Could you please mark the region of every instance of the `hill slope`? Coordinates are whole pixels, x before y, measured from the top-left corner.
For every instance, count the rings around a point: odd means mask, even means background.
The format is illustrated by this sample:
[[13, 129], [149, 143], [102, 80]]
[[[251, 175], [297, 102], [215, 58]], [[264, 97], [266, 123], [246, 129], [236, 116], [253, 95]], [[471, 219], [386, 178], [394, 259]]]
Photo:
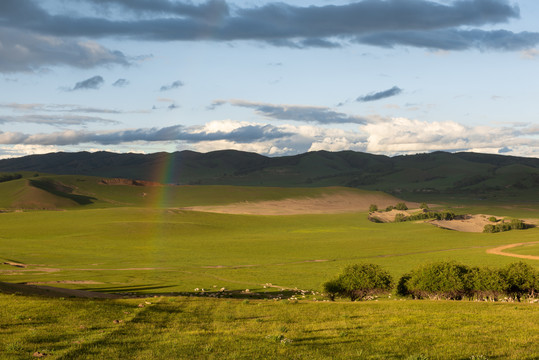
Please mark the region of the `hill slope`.
[[334, 152], [319, 151], [284, 157], [266, 157], [258, 154], [229, 150], [206, 153], [187, 151], [171, 153], [137, 154], [122, 154], [103, 152], [56, 153], [30, 156], [13, 159], [0, 160], [0, 172], [35, 171], [59, 174], [73, 174], [135, 179], [177, 184], [272, 186], [299, 187], [340, 186], [355, 187], [397, 193], [493, 194], [497, 193], [512, 194], [539, 194], [539, 159], [472, 153], [452, 153], [438, 152], [405, 156], [390, 157], [350, 151]]

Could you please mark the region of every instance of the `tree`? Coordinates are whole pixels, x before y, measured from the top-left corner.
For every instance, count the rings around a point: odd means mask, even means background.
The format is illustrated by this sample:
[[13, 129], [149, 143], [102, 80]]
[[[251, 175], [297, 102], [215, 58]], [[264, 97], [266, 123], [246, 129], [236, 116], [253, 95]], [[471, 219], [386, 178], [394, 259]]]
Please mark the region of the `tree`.
[[392, 287], [393, 280], [390, 274], [378, 265], [374, 264], [357, 264], [348, 266], [344, 269], [343, 273], [333, 280], [328, 281], [324, 285], [324, 289], [332, 299], [336, 296], [349, 297], [351, 301], [362, 300], [369, 296], [371, 296], [385, 292], [390, 291]]
[[420, 209], [429, 209], [429, 207], [427, 203], [426, 202], [422, 202], [420, 205]]
[[369, 207], [369, 212], [374, 212], [378, 211], [378, 206], [375, 204], [371, 204]]

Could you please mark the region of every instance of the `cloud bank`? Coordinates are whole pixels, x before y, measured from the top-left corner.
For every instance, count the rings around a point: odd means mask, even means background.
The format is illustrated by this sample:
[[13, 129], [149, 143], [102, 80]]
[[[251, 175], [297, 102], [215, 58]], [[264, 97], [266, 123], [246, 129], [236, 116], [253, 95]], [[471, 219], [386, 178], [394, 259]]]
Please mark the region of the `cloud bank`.
[[[271, 2], [261, 6], [244, 7], [231, 5], [224, 0], [210, 0], [197, 4], [185, 1], [115, 0], [78, 0], [53, 9], [46, 8], [50, 3], [33, 0], [3, 0], [0, 4], [0, 72], [32, 71], [41, 67], [63, 65], [85, 68], [115, 64], [127, 65], [132, 62], [120, 51], [108, 49], [92, 41], [77, 39], [127, 38], [137, 40], [164, 41], [253, 41], [294, 48], [336, 48], [352, 43], [358, 43], [383, 47], [402, 46], [449, 50], [477, 49], [481, 50], [520, 51], [530, 50], [539, 43], [539, 33], [527, 32], [514, 32], [502, 29], [491, 29], [493, 25], [505, 23], [520, 16], [519, 7], [506, 0], [457, 0], [443, 3], [432, 0], [365, 0], [342, 4], [318, 6], [298, 6], [280, 2]], [[84, 16], [78, 11], [69, 10], [79, 4], [90, 10]], [[480, 26], [489, 26], [489, 30], [481, 30]]]
[[539, 139], [535, 136], [539, 131], [532, 126], [522, 127], [503, 127], [469, 126], [450, 121], [440, 122], [430, 122], [404, 118], [395, 118], [390, 121], [362, 124], [355, 130], [332, 129], [313, 125], [298, 125], [284, 124], [276, 126], [268, 124], [227, 120], [210, 122], [203, 125], [187, 127], [180, 125], [158, 128], [148, 128], [102, 131], [68, 130], [49, 133], [29, 134], [17, 132], [0, 132], [0, 144], [20, 146], [46, 146], [63, 147], [84, 144], [109, 145], [128, 145], [133, 142], [139, 144], [138, 148], [143, 149], [145, 144], [160, 143], [176, 143], [178, 148], [208, 151], [226, 148], [250, 151], [271, 155], [295, 154], [310, 151], [324, 150], [333, 151], [351, 150], [390, 155], [421, 153], [440, 150], [445, 151], [471, 151], [497, 153], [499, 152], [512, 155], [539, 157]]
[[[22, 30], [0, 26], [0, 72], [6, 73], [23, 72], [33, 72], [45, 67], [60, 66], [65, 65], [83, 69], [112, 64], [128, 66], [132, 63], [122, 52], [109, 49], [93, 41], [84, 40], [66, 39], [50, 35], [42, 35]], [[6, 3], [0, 2], [0, 24], [5, 23], [1, 12]]]

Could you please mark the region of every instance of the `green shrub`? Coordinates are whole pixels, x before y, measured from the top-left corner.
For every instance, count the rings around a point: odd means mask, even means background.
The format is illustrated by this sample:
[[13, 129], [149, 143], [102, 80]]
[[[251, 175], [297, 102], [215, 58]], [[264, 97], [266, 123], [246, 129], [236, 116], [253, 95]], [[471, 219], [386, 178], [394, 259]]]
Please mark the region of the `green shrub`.
[[408, 210], [408, 209], [407, 205], [403, 202], [398, 203], [395, 207], [398, 210]]
[[378, 265], [372, 264], [357, 264], [346, 267], [341, 275], [336, 279], [328, 281], [324, 285], [324, 290], [333, 300], [335, 296], [345, 297], [349, 297], [351, 301], [362, 300], [370, 296], [385, 292], [390, 291], [392, 287], [393, 280], [390, 274]]
[[412, 275], [409, 273], [402, 275], [397, 284], [397, 286], [396, 291], [397, 295], [405, 297], [408, 296], [412, 295], [409, 290], [408, 286], [408, 282], [410, 279]]
[[411, 296], [415, 298], [446, 299], [452, 299], [457, 300], [465, 298], [496, 300], [504, 296], [519, 300], [523, 297], [535, 298], [539, 290], [539, 272], [529, 265], [523, 262], [513, 263], [499, 270], [485, 267], [475, 267], [471, 268], [454, 262], [439, 262], [421, 266], [409, 273], [402, 276], [397, 285], [397, 295], [404, 296]]
[[429, 207], [427, 203], [426, 202], [422, 202], [419, 207], [421, 209], [429, 209]]
[[394, 222], [403, 222], [407, 220], [405, 219], [407, 219], [405, 215], [401, 213], [398, 213], [395, 215]]
[[375, 204], [371, 204], [369, 207], [369, 212], [374, 212], [378, 211], [378, 206]]
[[525, 225], [523, 221], [518, 219], [512, 219], [510, 223], [510, 228], [513, 229], [525, 229]]
[[386, 207], [385, 211], [388, 212], [393, 210], [394, 208], [395, 210], [395, 207], [391, 205], [387, 206], [389, 207]]
[[515, 229], [524, 229], [526, 228], [526, 224], [521, 220], [517, 219], [513, 219], [509, 222], [504, 222], [496, 224], [497, 225], [489, 224], [485, 225], [483, 231], [485, 233], [494, 233], [507, 231]]
[[505, 292], [510, 296], [519, 300], [523, 296], [534, 297], [539, 290], [539, 273], [532, 266], [522, 262], [519, 262], [510, 264], [500, 270], [500, 274], [506, 283], [506, 287]]
[[468, 273], [470, 272], [470, 268], [464, 265], [458, 264], [454, 262], [436, 262], [438, 263], [426, 264], [416, 269], [409, 274], [410, 278], [402, 285], [406, 288], [402, 291], [409, 294], [416, 298], [456, 299], [461, 299], [470, 294], [470, 286], [468, 278]]
[[496, 217], [492, 216], [487, 219], [491, 222], [497, 222], [498, 221]]
[[323, 284], [323, 290], [332, 301], [334, 301], [335, 297], [340, 296], [344, 293], [343, 288], [340, 283], [338, 279], [334, 279], [329, 281], [328, 281]]
[[498, 270], [485, 267], [473, 267], [468, 275], [468, 280], [471, 290], [471, 296], [480, 299], [497, 300], [505, 294], [507, 287], [507, 282]]
[[22, 177], [22, 175], [17, 173], [15, 174], [0, 174], [0, 183], [3, 182], [5, 182], [13, 180], [21, 179]]

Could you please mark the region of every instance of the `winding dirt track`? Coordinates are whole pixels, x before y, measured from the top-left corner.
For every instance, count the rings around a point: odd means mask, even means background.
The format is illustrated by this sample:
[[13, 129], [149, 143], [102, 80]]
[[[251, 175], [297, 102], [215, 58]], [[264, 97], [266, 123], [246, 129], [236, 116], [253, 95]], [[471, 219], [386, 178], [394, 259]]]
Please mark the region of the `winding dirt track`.
[[492, 254], [506, 256], [526, 259], [539, 260], [539, 256], [529, 255], [516, 254], [503, 252], [503, 250], [504, 250], [525, 245], [535, 244], [539, 243], [539, 241], [537, 242], [532, 242], [520, 243], [510, 244], [486, 250], [487, 253]]

